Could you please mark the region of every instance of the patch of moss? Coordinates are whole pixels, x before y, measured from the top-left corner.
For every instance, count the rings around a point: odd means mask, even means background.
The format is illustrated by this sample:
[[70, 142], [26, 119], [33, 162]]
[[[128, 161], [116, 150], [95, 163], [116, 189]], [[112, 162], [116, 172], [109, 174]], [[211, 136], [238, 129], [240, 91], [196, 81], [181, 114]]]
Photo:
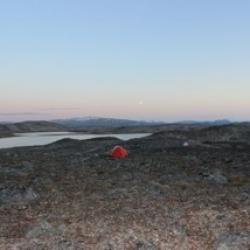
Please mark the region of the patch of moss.
[[229, 178], [229, 182], [231, 185], [238, 186], [242, 186], [249, 183], [249, 179], [245, 176], [235, 175], [230, 177]]

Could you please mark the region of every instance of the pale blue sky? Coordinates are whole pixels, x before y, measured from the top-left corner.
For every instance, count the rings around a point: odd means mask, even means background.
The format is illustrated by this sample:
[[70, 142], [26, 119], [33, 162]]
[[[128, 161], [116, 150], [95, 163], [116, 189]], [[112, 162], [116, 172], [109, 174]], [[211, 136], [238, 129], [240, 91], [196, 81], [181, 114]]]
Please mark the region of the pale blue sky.
[[192, 119], [214, 119], [225, 118], [250, 121], [250, 0], [212, 0], [208, 1], [182, 0], [132, 0], [121, 1], [115, 0], [5, 0], [0, 1], [0, 120], [45, 119], [61, 117], [93, 115], [145, 119], [175, 120]]

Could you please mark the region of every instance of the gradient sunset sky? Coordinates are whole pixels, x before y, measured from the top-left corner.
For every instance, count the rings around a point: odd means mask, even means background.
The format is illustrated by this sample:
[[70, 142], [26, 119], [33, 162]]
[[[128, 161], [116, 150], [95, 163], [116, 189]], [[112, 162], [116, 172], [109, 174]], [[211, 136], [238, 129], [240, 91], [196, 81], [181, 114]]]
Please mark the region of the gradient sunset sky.
[[207, 1], [195, 0], [60, 0], [1, 0], [0, 8], [0, 121], [47, 119], [62, 117], [96, 116], [173, 121], [190, 119], [205, 120], [226, 118], [234, 120], [250, 120], [250, 0], [211, 0]]

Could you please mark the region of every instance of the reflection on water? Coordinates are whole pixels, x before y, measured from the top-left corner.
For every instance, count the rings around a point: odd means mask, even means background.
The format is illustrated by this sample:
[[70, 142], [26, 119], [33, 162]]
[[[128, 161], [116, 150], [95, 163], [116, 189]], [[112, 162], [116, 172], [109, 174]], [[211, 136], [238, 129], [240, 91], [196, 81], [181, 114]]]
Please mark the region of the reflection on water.
[[37, 132], [35, 133], [22, 133], [16, 134], [16, 136], [15, 137], [3, 138], [0, 139], [0, 148], [6, 148], [17, 147], [26, 146], [45, 145], [65, 138], [69, 138], [83, 140], [94, 138], [103, 137], [115, 137], [123, 140], [127, 140], [131, 139], [144, 137], [150, 134], [146, 133], [142, 133], [120, 134], [87, 134], [68, 132]]

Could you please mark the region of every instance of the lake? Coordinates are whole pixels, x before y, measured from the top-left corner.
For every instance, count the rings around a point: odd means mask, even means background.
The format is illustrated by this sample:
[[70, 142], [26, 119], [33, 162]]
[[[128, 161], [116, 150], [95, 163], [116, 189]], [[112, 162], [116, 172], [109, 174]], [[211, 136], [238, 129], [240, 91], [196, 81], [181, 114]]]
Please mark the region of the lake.
[[131, 139], [144, 137], [150, 135], [149, 133], [141, 133], [119, 134], [85, 134], [81, 133], [65, 132], [37, 132], [35, 133], [19, 133], [14, 135], [16, 136], [12, 137], [4, 138], [0, 138], [0, 149], [7, 148], [17, 147], [28, 146], [37, 146], [49, 144], [56, 141], [66, 138], [76, 139], [81, 140], [104, 137], [114, 137], [118, 138], [122, 140], [127, 140]]

